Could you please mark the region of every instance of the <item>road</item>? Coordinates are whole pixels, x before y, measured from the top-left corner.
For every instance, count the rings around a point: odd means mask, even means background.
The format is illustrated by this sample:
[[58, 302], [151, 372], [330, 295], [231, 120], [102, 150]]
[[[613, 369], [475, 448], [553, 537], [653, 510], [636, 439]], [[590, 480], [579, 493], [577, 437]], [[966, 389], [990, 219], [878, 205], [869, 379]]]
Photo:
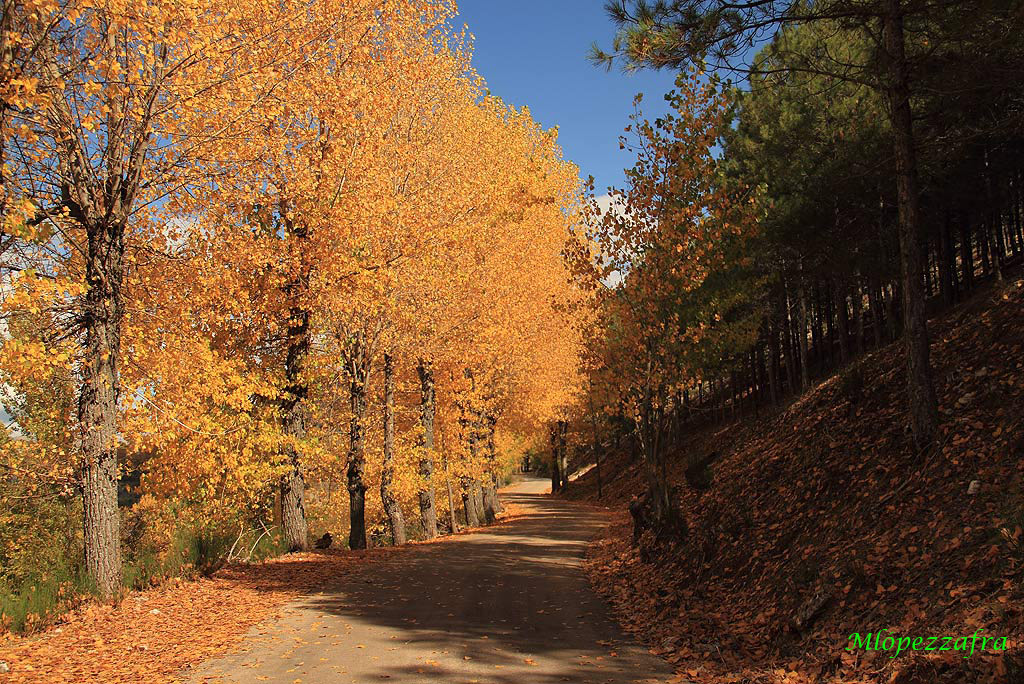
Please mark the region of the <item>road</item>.
[[289, 605], [278, 621], [252, 630], [244, 650], [202, 665], [186, 677], [193, 682], [358, 683], [388, 681], [409, 684], [440, 681], [449, 684], [507, 684], [663, 682], [672, 675], [667, 665], [627, 638], [610, 619], [605, 604], [590, 590], [581, 565], [586, 543], [604, 524], [600, 513], [546, 496], [547, 482], [529, 479], [503, 491], [503, 500], [519, 505], [523, 515], [506, 523], [441, 543], [417, 545], [396, 562], [369, 565], [366, 571], [343, 578], [322, 593]]

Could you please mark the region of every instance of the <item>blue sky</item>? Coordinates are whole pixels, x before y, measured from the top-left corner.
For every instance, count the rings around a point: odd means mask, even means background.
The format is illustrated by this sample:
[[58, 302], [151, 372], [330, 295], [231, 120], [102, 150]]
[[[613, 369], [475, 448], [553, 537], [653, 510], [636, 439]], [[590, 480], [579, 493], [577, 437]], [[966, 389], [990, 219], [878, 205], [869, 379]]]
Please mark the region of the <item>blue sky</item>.
[[632, 113], [634, 94], [644, 92], [643, 111], [649, 119], [666, 111], [662, 96], [673, 87], [675, 73], [644, 71], [632, 74], [595, 67], [586, 58], [593, 41], [609, 47], [615, 29], [604, 13], [602, 0], [458, 0], [460, 15], [454, 23], [458, 26], [464, 23], [475, 37], [473, 62], [478, 72], [485, 78], [492, 93], [517, 107], [528, 106], [534, 118], [546, 128], [559, 125], [559, 140], [566, 157], [579, 165], [582, 179], [594, 175], [596, 195], [604, 194], [607, 185], [623, 185], [623, 168], [633, 166], [628, 153], [619, 150], [618, 141]]

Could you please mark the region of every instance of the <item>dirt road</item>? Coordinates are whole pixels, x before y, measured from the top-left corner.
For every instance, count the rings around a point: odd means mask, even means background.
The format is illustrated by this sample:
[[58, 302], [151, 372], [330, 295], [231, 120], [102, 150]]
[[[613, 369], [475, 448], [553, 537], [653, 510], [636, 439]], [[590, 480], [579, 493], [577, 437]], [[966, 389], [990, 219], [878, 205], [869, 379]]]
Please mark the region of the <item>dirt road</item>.
[[192, 682], [239, 682], [336, 683], [392, 681], [407, 684], [426, 682], [497, 684], [538, 684], [561, 682], [612, 683], [665, 681], [671, 674], [664, 662], [632, 643], [609, 618], [604, 603], [591, 592], [580, 566], [586, 543], [603, 523], [601, 515], [579, 506], [544, 496], [549, 486], [542, 480], [528, 480], [503, 491], [503, 500], [520, 506], [525, 515], [504, 524], [443, 543], [418, 546], [388, 562], [374, 564], [318, 594], [290, 605], [281, 619], [252, 631], [244, 651], [208, 663], [183, 677]]

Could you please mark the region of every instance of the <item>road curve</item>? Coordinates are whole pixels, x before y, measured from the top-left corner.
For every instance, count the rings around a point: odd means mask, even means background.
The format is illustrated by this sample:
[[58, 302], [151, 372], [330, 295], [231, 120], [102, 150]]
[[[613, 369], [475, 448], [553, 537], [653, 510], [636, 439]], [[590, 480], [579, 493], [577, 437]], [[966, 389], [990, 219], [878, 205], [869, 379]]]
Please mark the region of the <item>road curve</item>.
[[289, 605], [280, 619], [252, 630], [242, 651], [207, 663], [182, 677], [192, 682], [364, 683], [386, 681], [410, 684], [441, 682], [448, 684], [508, 684], [664, 682], [672, 674], [666, 664], [629, 640], [609, 618], [606, 606], [590, 589], [580, 566], [586, 544], [604, 523], [601, 515], [578, 505], [548, 497], [545, 481], [528, 479], [503, 491], [503, 500], [519, 505], [524, 515], [499, 526], [437, 544], [418, 545], [392, 562], [376, 563], [317, 594]]

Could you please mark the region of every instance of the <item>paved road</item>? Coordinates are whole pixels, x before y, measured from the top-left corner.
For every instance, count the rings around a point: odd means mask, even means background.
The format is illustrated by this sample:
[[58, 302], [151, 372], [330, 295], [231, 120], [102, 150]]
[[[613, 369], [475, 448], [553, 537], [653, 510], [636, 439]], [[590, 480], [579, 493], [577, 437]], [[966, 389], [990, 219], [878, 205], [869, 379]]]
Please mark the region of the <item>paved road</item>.
[[360, 683], [386, 681], [403, 683], [442, 682], [449, 684], [509, 684], [662, 682], [672, 674], [664, 662], [632, 643], [610, 620], [604, 603], [591, 592], [580, 566], [586, 544], [602, 525], [601, 516], [578, 506], [546, 497], [547, 483], [531, 479], [503, 491], [503, 500], [521, 505], [526, 515], [499, 526], [440, 544], [422, 545], [402, 555], [400, 562], [376, 564], [363, 573], [345, 578], [329, 590], [289, 606], [281, 620], [254, 630], [244, 651], [206, 664], [190, 675], [192, 682]]

